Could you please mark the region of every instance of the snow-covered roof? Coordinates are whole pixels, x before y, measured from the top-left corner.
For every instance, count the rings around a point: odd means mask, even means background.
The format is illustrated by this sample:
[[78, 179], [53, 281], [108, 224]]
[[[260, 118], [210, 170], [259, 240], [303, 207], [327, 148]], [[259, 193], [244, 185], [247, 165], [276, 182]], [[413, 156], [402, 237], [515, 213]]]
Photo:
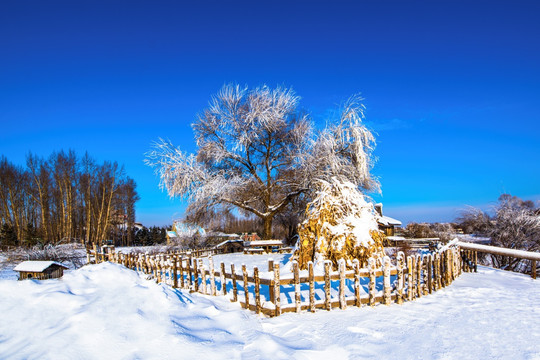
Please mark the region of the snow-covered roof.
[[383, 216], [378, 219], [378, 222], [383, 225], [390, 226], [388, 225], [401, 226], [402, 224], [402, 222], [400, 221], [387, 216]]
[[283, 245], [283, 241], [279, 240], [257, 240], [255, 241], [246, 241], [245, 244], [247, 246], [252, 246], [250, 247], [257, 246], [281, 246]]
[[229, 243], [242, 243], [242, 240], [232, 239], [228, 239], [230, 240], [226, 240], [216, 245], [215, 248], [217, 248], [221, 247], [226, 244]]
[[32, 272], [42, 272], [46, 269], [50, 267], [52, 265], [57, 265], [66, 269], [68, 268], [64, 265], [60, 263], [53, 261], [24, 261], [16, 266], [13, 271]]
[[176, 232], [174, 231], [167, 231], [167, 236], [170, 238], [174, 238], [178, 236]]
[[215, 231], [217, 232], [211, 231], [213, 232], [207, 232], [207, 236], [210, 237], [225, 237], [231, 239], [236, 239], [240, 237], [240, 235], [236, 234], [228, 234], [223, 232]]

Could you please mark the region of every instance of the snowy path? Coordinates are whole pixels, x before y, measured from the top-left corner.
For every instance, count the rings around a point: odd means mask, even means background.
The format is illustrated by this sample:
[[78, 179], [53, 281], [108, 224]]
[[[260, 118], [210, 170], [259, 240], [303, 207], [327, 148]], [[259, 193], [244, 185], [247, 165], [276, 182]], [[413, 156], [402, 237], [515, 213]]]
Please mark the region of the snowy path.
[[286, 314], [272, 319], [260, 318], [221, 297], [216, 298], [179, 291], [146, 280], [135, 273], [113, 264], [103, 263], [67, 273], [63, 280], [33, 281], [0, 280], [0, 359], [11, 359], [276, 359], [540, 359], [540, 282], [523, 275], [480, 267], [479, 274], [465, 273], [449, 287], [410, 303], [340, 311], [294, 314]]

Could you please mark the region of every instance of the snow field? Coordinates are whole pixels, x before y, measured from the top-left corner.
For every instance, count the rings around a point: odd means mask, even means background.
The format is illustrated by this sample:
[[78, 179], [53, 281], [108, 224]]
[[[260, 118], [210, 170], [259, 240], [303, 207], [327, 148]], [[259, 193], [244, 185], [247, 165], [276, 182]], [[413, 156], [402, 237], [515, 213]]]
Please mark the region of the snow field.
[[102, 263], [66, 273], [63, 279], [22, 281], [0, 280], [0, 359], [7, 359], [266, 359], [540, 359], [540, 282], [527, 276], [483, 267], [476, 273], [464, 273], [449, 286], [425, 297], [400, 305], [354, 308], [343, 310], [291, 313], [272, 318], [260, 317], [221, 296], [214, 297], [195, 294], [161, 285], [119, 265]]

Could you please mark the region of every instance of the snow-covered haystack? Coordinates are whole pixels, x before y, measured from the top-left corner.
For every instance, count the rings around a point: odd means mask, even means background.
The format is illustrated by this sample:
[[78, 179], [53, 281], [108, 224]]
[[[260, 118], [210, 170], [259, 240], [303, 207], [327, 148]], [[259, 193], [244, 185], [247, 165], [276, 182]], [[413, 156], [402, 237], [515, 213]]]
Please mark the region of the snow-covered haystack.
[[293, 258], [297, 260], [301, 269], [306, 269], [309, 261], [313, 261], [316, 266], [320, 266], [324, 260], [331, 260], [335, 270], [340, 259], [345, 259], [347, 267], [351, 267], [353, 259], [358, 259], [361, 266], [366, 265], [368, 258], [374, 256], [380, 259], [384, 258], [383, 235], [378, 229], [377, 214], [372, 204], [368, 202], [354, 184], [333, 179], [329, 182], [320, 180], [320, 188], [315, 199], [308, 204], [306, 212], [307, 219], [299, 225], [299, 237]]

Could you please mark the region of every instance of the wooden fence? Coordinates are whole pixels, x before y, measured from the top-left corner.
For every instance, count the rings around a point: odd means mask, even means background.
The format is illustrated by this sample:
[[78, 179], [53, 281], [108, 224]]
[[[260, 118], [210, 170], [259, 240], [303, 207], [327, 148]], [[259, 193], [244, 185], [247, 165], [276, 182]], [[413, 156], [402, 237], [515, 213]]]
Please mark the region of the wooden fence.
[[477, 271], [478, 261], [478, 253], [483, 253], [506, 256], [518, 259], [529, 260], [531, 261], [531, 277], [536, 280], [537, 274], [537, 262], [540, 262], [540, 253], [513, 249], [504, 248], [473, 243], [459, 242], [456, 244], [461, 248], [461, 252], [464, 263], [464, 271]]
[[231, 301], [240, 303], [242, 307], [269, 316], [277, 316], [283, 313], [307, 310], [325, 309], [329, 311], [335, 308], [343, 309], [349, 306], [361, 307], [367, 305], [402, 303], [430, 294], [448, 285], [460, 275], [463, 263], [458, 247], [452, 246], [433, 254], [410, 256], [405, 257], [402, 252], [398, 253], [396, 263], [392, 264], [389, 258], [369, 260], [367, 268], [360, 268], [358, 261], [352, 262], [352, 269], [346, 269], [344, 261], [340, 262], [338, 270], [333, 272], [330, 261], [325, 262], [322, 271], [315, 271], [313, 264], [309, 262], [308, 271], [300, 271], [297, 262], [292, 262], [292, 273], [281, 277], [280, 264], [269, 260], [267, 271], [263, 272], [255, 266], [250, 272], [244, 264], [238, 270], [233, 263], [227, 267], [222, 261], [218, 266], [214, 266], [212, 255], [208, 257], [206, 266], [201, 258], [195, 257], [193, 253], [148, 255], [144, 254], [125, 254], [117, 252], [99, 253], [95, 247], [88, 256], [94, 255], [94, 262], [107, 261], [121, 264], [131, 269], [150, 275], [159, 283], [165, 283], [175, 287], [214, 296], [229, 294]]

